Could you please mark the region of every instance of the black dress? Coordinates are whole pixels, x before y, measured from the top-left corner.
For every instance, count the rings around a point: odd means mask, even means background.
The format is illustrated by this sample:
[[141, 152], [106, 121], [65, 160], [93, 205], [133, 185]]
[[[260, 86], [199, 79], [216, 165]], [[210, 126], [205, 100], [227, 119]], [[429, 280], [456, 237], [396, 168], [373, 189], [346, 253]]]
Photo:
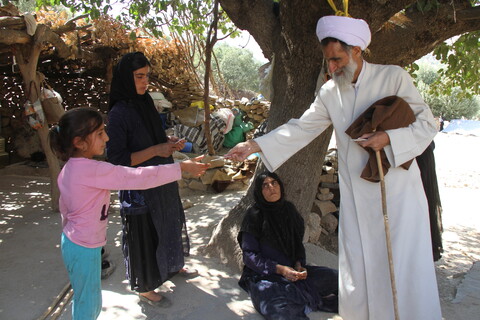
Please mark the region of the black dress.
[[[239, 283], [242, 288], [249, 293], [255, 309], [267, 319], [284, 320], [293, 320], [308, 319], [306, 314], [311, 311], [319, 311], [338, 312], [338, 271], [325, 267], [306, 265], [305, 249], [302, 242], [305, 230], [304, 221], [293, 204], [285, 200], [283, 183], [275, 173], [263, 172], [256, 177], [254, 183], [254, 195], [255, 203], [248, 209], [244, 218], [237, 238], [243, 253], [243, 260], [245, 264]], [[281, 265], [294, 268], [297, 263], [307, 270], [307, 279], [292, 282], [276, 272], [276, 266]], [[280, 200], [273, 202], [268, 202], [264, 197], [262, 191], [264, 181], [268, 176], [279, 183], [281, 195]]]
[[[185, 217], [178, 190], [178, 184], [174, 182], [169, 184], [142, 191], [120, 191], [121, 212], [123, 225], [123, 248], [128, 278], [132, 289], [138, 292], [145, 292], [154, 290], [184, 266], [184, 257], [189, 255], [189, 241], [186, 228]], [[125, 101], [117, 101], [109, 111], [107, 130], [110, 139], [107, 143], [107, 160], [113, 164], [131, 166], [131, 153], [143, 150], [156, 144], [144, 123], [144, 121], [134, 105]], [[136, 166], [146, 166], [173, 163], [173, 158], [154, 157]], [[159, 116], [158, 125], [154, 130], [163, 130]]]

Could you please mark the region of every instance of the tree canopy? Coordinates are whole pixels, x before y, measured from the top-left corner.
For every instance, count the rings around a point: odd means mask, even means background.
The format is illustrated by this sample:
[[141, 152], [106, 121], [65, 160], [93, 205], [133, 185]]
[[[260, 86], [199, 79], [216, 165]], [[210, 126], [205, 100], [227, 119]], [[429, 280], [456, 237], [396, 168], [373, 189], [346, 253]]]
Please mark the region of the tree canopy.
[[[425, 101], [430, 107], [434, 115], [447, 120], [463, 118], [471, 119], [479, 116], [480, 106], [480, 100], [478, 96], [466, 96], [463, 89], [457, 86], [453, 88], [449, 86], [449, 81], [444, 81], [444, 76], [437, 71], [441, 69], [441, 64], [433, 64], [423, 59], [418, 63], [419, 68], [416, 72], [416, 78], [417, 86]], [[439, 93], [435, 85], [440, 85], [448, 87], [449, 94]]]
[[[446, 67], [440, 71], [450, 86], [437, 86], [438, 92], [445, 93], [452, 87], [460, 87], [467, 94], [480, 94], [480, 62], [477, 58], [480, 52], [479, 40], [480, 0], [394, 0], [360, 0], [350, 2], [349, 9], [352, 16], [365, 19], [370, 25], [373, 32], [373, 40], [370, 48], [372, 61], [406, 66], [433, 50], [435, 55]], [[76, 0], [36, 0], [37, 7], [45, 5], [52, 6], [62, 4], [75, 12], [88, 13], [93, 19], [103, 14], [113, 14], [126, 25], [141, 27], [154, 35], [175, 34], [198, 45], [204, 40], [210, 23], [214, 0], [201, 1], [169, 0], [122, 0], [118, 1]], [[316, 18], [310, 24], [310, 33], [314, 28], [314, 22], [323, 15], [334, 13], [325, 1], [252, 1], [221, 0], [220, 20], [218, 26], [223, 35], [234, 36], [238, 34], [236, 27], [249, 30], [262, 49], [267, 59], [272, 59], [272, 38], [268, 37], [275, 25], [275, 12], [280, 13], [285, 10], [306, 11], [297, 13], [298, 16], [309, 15]], [[305, 24], [306, 20], [298, 19], [295, 24]], [[389, 50], [383, 50], [384, 43], [389, 43]], [[336, 1], [337, 7], [341, 8], [342, 1]], [[456, 36], [456, 41], [444, 42]], [[203, 51], [199, 46], [197, 50]]]
[[229, 45], [225, 43], [220, 43], [214, 50], [216, 58], [218, 62], [219, 71], [221, 72], [224, 80], [233, 90], [248, 90], [258, 92], [259, 88], [259, 82], [258, 69], [262, 63], [254, 58], [252, 53], [249, 51]]

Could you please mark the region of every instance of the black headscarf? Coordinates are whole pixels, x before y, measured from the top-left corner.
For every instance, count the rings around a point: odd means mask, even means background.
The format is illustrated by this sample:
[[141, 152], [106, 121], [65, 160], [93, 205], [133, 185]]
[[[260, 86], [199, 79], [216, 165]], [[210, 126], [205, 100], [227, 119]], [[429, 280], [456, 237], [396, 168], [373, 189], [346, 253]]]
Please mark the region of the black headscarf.
[[[258, 175], [255, 180], [254, 191], [254, 195], [255, 203], [248, 210], [242, 223], [241, 229], [237, 239], [241, 245], [242, 232], [248, 232], [255, 236], [260, 242], [264, 242], [282, 252], [291, 259], [292, 263], [300, 260], [305, 261], [305, 249], [303, 245], [304, 225], [303, 219], [293, 204], [285, 200], [283, 183], [277, 175], [268, 171]], [[264, 199], [262, 192], [262, 186], [266, 177], [270, 177], [279, 183], [281, 191], [281, 198], [275, 202], [269, 202]]]
[[167, 137], [164, 130], [158, 113], [154, 105], [153, 100], [147, 91], [144, 95], [137, 94], [135, 84], [133, 72], [150, 64], [147, 58], [140, 52], [135, 52], [124, 55], [113, 71], [113, 76], [111, 85], [109, 107], [109, 111], [118, 101], [124, 101], [129, 106], [135, 108], [141, 117], [146, 128], [153, 140], [155, 144], [163, 143], [167, 141]]

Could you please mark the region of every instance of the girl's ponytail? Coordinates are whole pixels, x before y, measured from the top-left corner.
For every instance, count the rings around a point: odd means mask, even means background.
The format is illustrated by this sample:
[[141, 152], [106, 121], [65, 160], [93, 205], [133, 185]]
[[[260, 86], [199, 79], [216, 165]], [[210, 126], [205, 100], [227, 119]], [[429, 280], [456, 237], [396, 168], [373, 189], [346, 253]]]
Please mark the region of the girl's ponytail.
[[49, 131], [48, 138], [50, 147], [56, 156], [60, 159], [64, 161], [68, 161], [68, 157], [66, 157], [66, 151], [64, 147], [64, 143], [62, 143], [62, 138], [60, 132], [60, 127], [58, 124], [52, 126]]

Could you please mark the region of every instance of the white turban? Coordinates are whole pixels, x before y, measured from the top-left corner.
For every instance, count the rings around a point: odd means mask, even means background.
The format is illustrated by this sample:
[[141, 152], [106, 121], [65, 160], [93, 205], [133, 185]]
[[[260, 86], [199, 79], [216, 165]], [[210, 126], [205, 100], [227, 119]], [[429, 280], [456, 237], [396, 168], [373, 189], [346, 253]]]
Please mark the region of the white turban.
[[342, 41], [351, 46], [359, 46], [362, 50], [362, 51], [366, 49], [370, 43], [371, 39], [371, 33], [368, 25], [364, 20], [341, 16], [325, 16], [320, 18], [317, 24], [316, 33], [320, 41], [328, 37], [331, 37]]

